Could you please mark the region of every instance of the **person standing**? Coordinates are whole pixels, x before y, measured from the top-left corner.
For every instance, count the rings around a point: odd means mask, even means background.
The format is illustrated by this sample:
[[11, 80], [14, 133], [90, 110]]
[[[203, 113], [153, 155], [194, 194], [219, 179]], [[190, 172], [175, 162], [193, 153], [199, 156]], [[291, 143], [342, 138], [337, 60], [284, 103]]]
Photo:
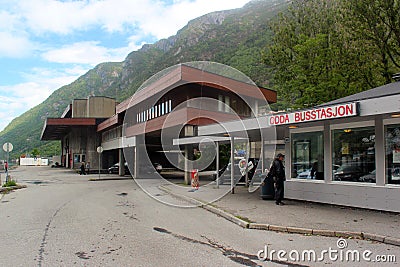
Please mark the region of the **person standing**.
[[8, 163], [9, 162], [5, 161], [4, 167], [6, 174], [8, 171]]
[[85, 163], [83, 162], [82, 161], [80, 168], [80, 175], [86, 175], [85, 167]]
[[87, 162], [86, 165], [86, 173], [89, 174], [90, 172], [90, 162]]
[[280, 153], [279, 153], [272, 163], [270, 170], [271, 176], [273, 177], [275, 193], [275, 197], [276, 205], [285, 205], [282, 201], [284, 197], [284, 181], [286, 180], [285, 173], [284, 164], [283, 166], [284, 155]]

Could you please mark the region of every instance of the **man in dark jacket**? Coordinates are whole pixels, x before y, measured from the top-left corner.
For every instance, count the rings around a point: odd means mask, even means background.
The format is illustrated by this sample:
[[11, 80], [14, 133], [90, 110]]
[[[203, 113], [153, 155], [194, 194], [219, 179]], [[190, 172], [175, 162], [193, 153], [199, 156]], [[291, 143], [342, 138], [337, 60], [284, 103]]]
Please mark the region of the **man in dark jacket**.
[[85, 167], [85, 163], [83, 162], [82, 161], [80, 168], [80, 175], [86, 175]]
[[284, 164], [283, 166], [284, 155], [280, 153], [279, 153], [273, 162], [270, 169], [271, 176], [273, 177], [275, 191], [275, 195], [276, 205], [285, 205], [282, 201], [284, 196], [284, 181], [286, 180], [285, 173]]

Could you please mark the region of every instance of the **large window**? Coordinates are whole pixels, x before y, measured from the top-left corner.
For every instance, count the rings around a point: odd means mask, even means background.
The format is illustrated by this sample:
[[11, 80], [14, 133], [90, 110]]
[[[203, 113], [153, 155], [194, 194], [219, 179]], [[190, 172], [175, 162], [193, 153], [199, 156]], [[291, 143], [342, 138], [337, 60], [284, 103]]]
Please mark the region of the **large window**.
[[338, 181], [361, 182], [376, 183], [375, 172], [375, 127], [363, 127], [355, 128], [348, 127], [350, 128], [336, 129], [332, 130], [332, 151], [333, 155], [332, 157], [334, 166], [333, 171], [333, 180]]
[[323, 146], [323, 131], [316, 131], [314, 132], [306, 132], [292, 133], [291, 136], [292, 151], [291, 166], [291, 178], [307, 179], [311, 179], [324, 180], [324, 170], [323, 157], [324, 153]]
[[400, 184], [400, 124], [395, 125], [389, 125], [385, 126], [385, 137], [386, 171], [387, 180], [389, 184]]

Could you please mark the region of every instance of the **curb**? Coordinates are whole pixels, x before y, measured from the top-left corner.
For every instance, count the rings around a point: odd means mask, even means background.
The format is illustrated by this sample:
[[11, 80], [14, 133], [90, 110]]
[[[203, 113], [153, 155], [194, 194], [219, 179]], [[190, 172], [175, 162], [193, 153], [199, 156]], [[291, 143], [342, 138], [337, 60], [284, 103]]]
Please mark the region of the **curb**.
[[18, 186], [2, 187], [0, 189], [0, 193], [7, 192], [13, 190], [25, 188], [28, 186], [24, 185], [16, 185]]
[[208, 205], [203, 205], [202, 208], [207, 210], [228, 220], [242, 227], [243, 228], [249, 228], [250, 223], [247, 222], [233, 215], [215, 207], [207, 204]]
[[99, 178], [101, 179], [97, 178], [90, 178], [87, 180], [91, 182], [94, 181], [112, 181], [116, 180], [114, 181], [125, 180], [132, 180], [132, 178], [130, 177], [121, 177], [119, 178]]
[[286, 233], [307, 235], [308, 236], [322, 236], [331, 237], [346, 238], [366, 240], [374, 241], [382, 243], [396, 246], [400, 246], [400, 239], [388, 236], [384, 236], [365, 232], [339, 231], [328, 230], [320, 229], [313, 229], [297, 227], [286, 226], [266, 224], [255, 223], [251, 222], [247, 222], [217, 207], [207, 204], [195, 199], [185, 196], [176, 194], [171, 191], [163, 186], [158, 187], [164, 191], [174, 196], [185, 200], [195, 205], [213, 213], [226, 219], [238, 225], [243, 228], [250, 229], [272, 231]]
[[176, 194], [171, 191], [163, 186], [158, 187], [164, 191], [174, 196], [185, 200], [192, 204], [202, 208], [211, 212], [228, 220], [242, 227], [243, 228], [249, 228], [250, 223], [243, 220], [223, 210], [208, 204], [206, 204], [198, 200], [185, 196]]

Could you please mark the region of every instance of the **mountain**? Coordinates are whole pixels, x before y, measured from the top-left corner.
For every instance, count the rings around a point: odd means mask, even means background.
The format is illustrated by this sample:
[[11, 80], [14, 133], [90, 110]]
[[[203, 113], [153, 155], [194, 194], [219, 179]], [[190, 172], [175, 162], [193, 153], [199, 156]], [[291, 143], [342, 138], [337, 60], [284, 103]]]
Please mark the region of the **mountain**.
[[267, 22], [287, 6], [288, 0], [253, 0], [240, 9], [214, 12], [195, 19], [191, 21], [175, 35], [152, 44], [147, 44], [137, 51], [131, 52], [123, 62], [105, 63], [100, 64], [73, 82], [58, 89], [43, 102], [13, 120], [0, 134], [0, 144], [10, 142], [15, 146], [10, 156], [17, 157], [24, 153], [31, 152], [35, 147], [39, 150], [42, 156], [49, 156], [60, 152], [59, 142], [46, 142], [40, 141], [41, 130], [46, 117], [59, 117], [73, 98], [85, 98], [91, 95], [99, 95], [113, 97], [121, 101], [131, 96], [142, 83], [153, 75], [165, 68], [181, 63], [191, 61], [214, 61], [228, 65], [241, 71], [261, 86], [267, 86], [270, 75], [267, 68], [261, 59], [261, 53], [263, 49], [270, 40], [271, 33]]

